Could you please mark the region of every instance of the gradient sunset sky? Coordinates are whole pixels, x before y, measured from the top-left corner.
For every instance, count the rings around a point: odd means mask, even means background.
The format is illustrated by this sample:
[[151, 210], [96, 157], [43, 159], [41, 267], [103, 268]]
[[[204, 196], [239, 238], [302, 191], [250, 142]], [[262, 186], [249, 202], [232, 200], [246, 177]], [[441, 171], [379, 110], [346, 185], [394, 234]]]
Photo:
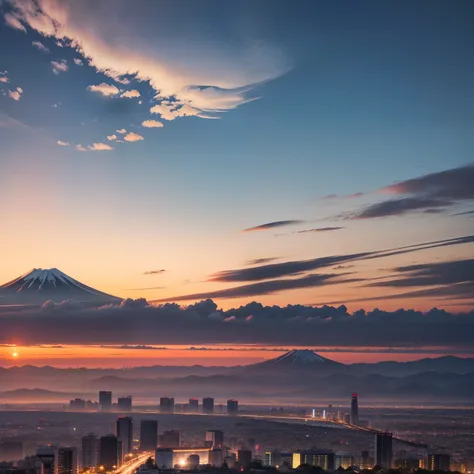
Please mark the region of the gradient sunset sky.
[[[474, 310], [474, 112], [473, 3], [469, 1], [312, 2], [266, 1], [111, 1], [0, 0], [0, 204], [2, 260], [0, 282], [7, 282], [33, 268], [57, 268], [88, 285], [119, 297], [185, 305], [210, 298], [224, 311], [257, 301], [267, 306], [345, 304], [349, 312], [379, 308], [389, 312], [403, 308], [425, 312], [436, 306], [452, 314]], [[248, 341], [242, 336], [238, 343], [297, 344], [285, 339]], [[304, 340], [301, 346], [338, 346], [337, 340], [326, 344]], [[425, 345], [441, 347], [440, 341], [428, 340]], [[13, 351], [7, 346], [4, 355], [9, 360]], [[197, 343], [219, 343], [208, 338]]]

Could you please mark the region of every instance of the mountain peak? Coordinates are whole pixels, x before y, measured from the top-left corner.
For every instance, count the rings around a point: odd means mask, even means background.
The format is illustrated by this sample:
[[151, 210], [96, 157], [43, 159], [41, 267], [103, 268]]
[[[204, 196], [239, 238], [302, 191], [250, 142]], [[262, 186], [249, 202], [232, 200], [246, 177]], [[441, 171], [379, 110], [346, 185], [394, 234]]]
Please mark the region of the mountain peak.
[[111, 295], [102, 292], [86, 285], [65, 274], [57, 268], [41, 269], [43, 268], [35, 268], [30, 271], [11, 281], [5, 284], [0, 286], [0, 305], [41, 305], [49, 300], [56, 302], [60, 302], [68, 300], [91, 303], [108, 303], [121, 301], [121, 299]]
[[344, 367], [344, 365], [326, 358], [309, 349], [293, 349], [278, 357], [259, 363], [249, 366], [255, 369], [281, 369], [285, 368], [300, 369], [319, 369], [323, 370], [328, 369], [335, 369]]
[[274, 359], [273, 358], [273, 363], [281, 364], [282, 363], [294, 365], [304, 365], [318, 363], [333, 362], [308, 349], [294, 349]]

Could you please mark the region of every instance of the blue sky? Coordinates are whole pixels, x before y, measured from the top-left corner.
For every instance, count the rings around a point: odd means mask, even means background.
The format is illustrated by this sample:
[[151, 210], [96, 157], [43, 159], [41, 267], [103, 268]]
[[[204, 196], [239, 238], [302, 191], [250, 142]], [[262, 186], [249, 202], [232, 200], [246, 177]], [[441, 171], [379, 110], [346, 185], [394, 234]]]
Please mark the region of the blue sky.
[[[0, 276], [6, 281], [34, 266], [54, 266], [116, 294], [160, 299], [183, 294], [201, 294], [218, 289], [207, 281], [215, 272], [234, 269], [255, 258], [304, 259], [387, 248], [469, 235], [474, 229], [471, 215], [452, 216], [472, 209], [473, 199], [469, 192], [441, 202], [425, 188], [394, 194], [431, 200], [426, 204], [408, 202], [410, 209], [368, 219], [346, 218], [350, 214], [389, 198], [376, 190], [407, 180], [473, 165], [474, 84], [472, 2], [297, 2], [192, 2], [98, 1], [64, 2], [40, 0], [41, 11], [32, 11], [32, 1], [1, 1], [0, 68], [7, 82], [0, 82], [0, 139], [2, 143], [0, 185], [1, 209], [8, 232], [0, 241], [11, 250]], [[304, 290], [262, 294], [264, 302], [328, 302], [326, 290]], [[255, 233], [241, 233], [248, 228], [287, 219], [305, 222]], [[446, 251], [442, 259], [464, 258], [473, 244]], [[142, 273], [155, 267], [166, 268], [168, 274], [150, 282]], [[295, 231], [331, 227], [344, 229], [302, 235]], [[416, 259], [427, 263], [441, 256], [430, 250]], [[385, 269], [414, 262], [402, 258], [385, 264]], [[130, 292], [143, 287], [160, 287], [155, 292], [141, 294]], [[373, 278], [379, 269], [378, 265], [360, 268]], [[110, 96], [91, 89], [96, 86], [118, 91]], [[160, 121], [162, 127], [144, 128], [145, 120]], [[125, 91], [138, 91], [139, 97], [121, 98]], [[359, 191], [365, 195], [356, 199], [343, 198]], [[425, 309], [430, 303], [421, 299], [417, 306]], [[61, 25], [53, 32], [51, 18]], [[43, 51], [31, 43], [40, 41]]]

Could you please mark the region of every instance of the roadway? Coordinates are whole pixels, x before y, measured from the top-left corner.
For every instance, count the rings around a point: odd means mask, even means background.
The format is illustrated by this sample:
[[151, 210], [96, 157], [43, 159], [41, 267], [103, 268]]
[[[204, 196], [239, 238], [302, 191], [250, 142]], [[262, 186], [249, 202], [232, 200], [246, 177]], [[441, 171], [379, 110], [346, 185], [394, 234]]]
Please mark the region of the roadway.
[[146, 462], [150, 457], [154, 457], [154, 453], [150, 452], [144, 452], [146, 453], [141, 453], [136, 456], [132, 458], [114, 471], [112, 471], [116, 474], [134, 474], [137, 468]]

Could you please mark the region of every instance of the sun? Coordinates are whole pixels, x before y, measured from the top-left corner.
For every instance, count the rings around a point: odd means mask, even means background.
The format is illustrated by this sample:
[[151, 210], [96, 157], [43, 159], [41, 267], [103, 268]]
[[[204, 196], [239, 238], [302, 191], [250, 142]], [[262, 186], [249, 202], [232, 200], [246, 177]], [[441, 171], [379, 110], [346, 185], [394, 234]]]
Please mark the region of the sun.
[[17, 358], [19, 357], [19, 353], [17, 352], [13, 352], [12, 355], [13, 358]]

